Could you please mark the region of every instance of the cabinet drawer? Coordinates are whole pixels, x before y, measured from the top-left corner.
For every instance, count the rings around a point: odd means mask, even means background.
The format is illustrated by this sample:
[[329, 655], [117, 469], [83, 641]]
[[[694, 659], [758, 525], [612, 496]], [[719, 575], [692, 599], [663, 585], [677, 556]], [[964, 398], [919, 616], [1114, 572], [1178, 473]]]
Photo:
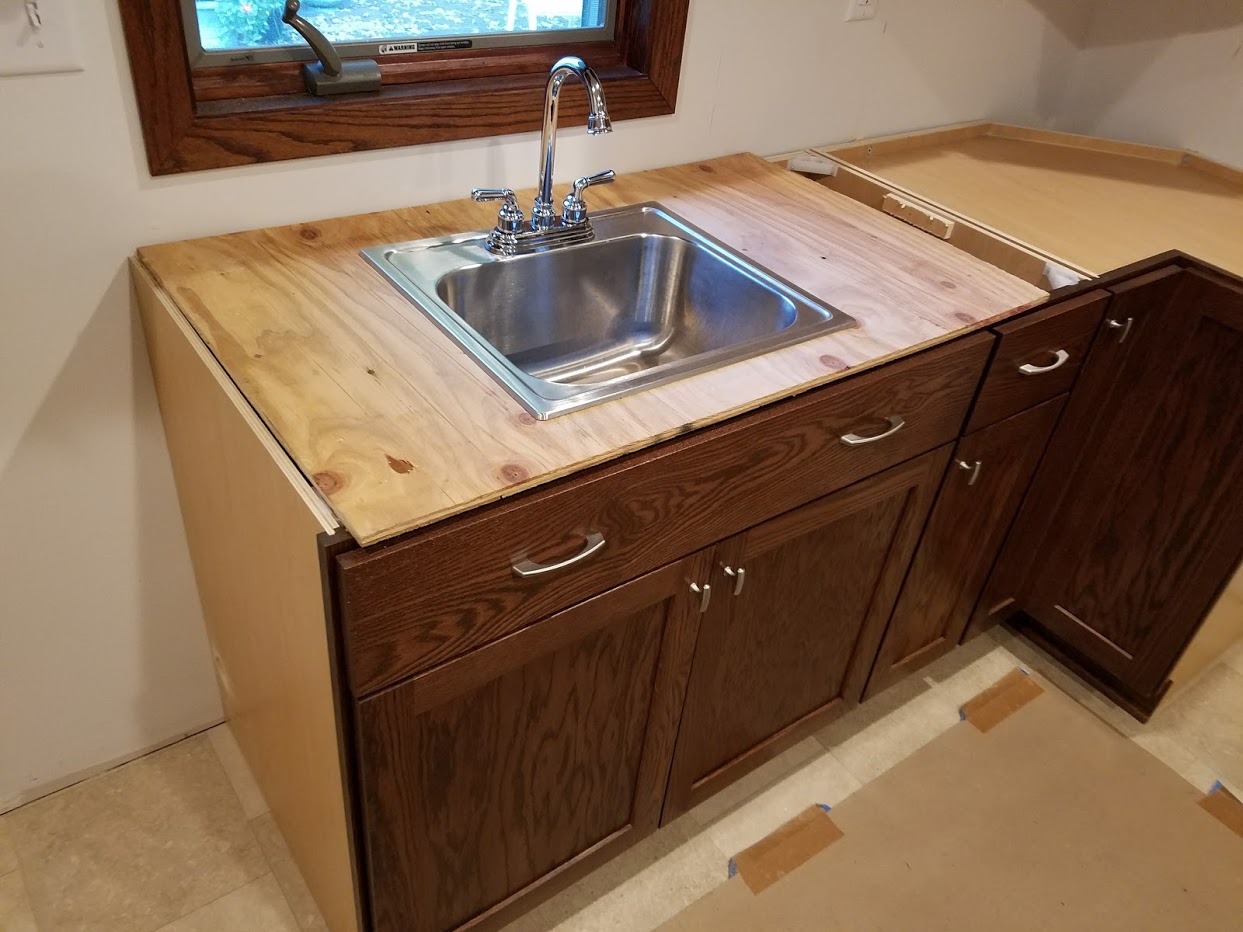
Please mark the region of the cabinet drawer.
[[1022, 319], [993, 328], [1000, 338], [966, 430], [973, 431], [995, 423], [1066, 392], [1073, 384], [1102, 318], [1109, 296], [1106, 291], [1094, 291], [1085, 295], [1048, 307]]
[[339, 560], [344, 637], [352, 691], [358, 696], [475, 648], [689, 553], [956, 438], [995, 338], [980, 333], [752, 413], [431, 528], [392, 544], [344, 555]]

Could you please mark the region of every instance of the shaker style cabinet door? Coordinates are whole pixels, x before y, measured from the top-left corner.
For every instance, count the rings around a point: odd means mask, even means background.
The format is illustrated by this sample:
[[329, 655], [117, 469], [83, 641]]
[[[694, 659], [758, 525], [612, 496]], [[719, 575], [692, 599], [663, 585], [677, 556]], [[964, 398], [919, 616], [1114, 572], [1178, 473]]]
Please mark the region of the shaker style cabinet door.
[[1065, 401], [1065, 394], [964, 437], [958, 445], [888, 627], [865, 692], [868, 698], [958, 646], [986, 579], [1044, 451]]
[[707, 578], [710, 554], [703, 553], [636, 579], [359, 703], [358, 745], [373, 924], [381, 932], [444, 932], [482, 916], [500, 920], [507, 902], [523, 896], [527, 905], [556, 880], [600, 862], [657, 827], [703, 600], [689, 584]]
[[719, 545], [712, 583], [715, 598], [701, 625], [664, 815], [666, 822], [818, 727], [840, 715], [859, 701], [879, 640], [947, 462], [950, 448], [943, 447], [761, 524]]
[[1170, 669], [1243, 556], [1243, 283], [1192, 269], [1169, 268], [1115, 287], [1101, 330], [995, 572], [986, 601], [999, 604], [1010, 598], [1050, 636], [1112, 679], [1139, 706], [1151, 709], [1161, 697]]

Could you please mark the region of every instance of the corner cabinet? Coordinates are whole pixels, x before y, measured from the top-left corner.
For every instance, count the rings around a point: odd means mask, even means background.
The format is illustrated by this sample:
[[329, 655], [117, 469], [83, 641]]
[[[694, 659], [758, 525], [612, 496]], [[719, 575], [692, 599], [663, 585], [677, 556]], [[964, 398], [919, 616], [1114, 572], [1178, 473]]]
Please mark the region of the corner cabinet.
[[1158, 704], [1175, 663], [1243, 557], [1243, 283], [1194, 267], [1168, 267], [1114, 286], [1102, 326], [978, 610], [983, 616], [1021, 612], [1015, 619], [1080, 665], [1137, 715], [1146, 716]]

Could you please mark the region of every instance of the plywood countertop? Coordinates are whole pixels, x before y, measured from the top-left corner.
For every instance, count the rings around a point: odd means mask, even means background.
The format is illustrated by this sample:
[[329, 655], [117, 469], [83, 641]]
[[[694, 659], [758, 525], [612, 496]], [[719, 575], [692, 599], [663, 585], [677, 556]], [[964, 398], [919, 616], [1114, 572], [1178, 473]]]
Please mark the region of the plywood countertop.
[[1070, 265], [1100, 275], [1170, 250], [1178, 250], [1243, 276], [1243, 170], [1210, 161], [1192, 152], [1002, 124], [974, 123], [815, 149], [909, 192], [928, 203], [974, 221]]
[[142, 248], [140, 259], [181, 309], [276, 437], [360, 544], [373, 543], [982, 327], [1044, 301], [1047, 293], [903, 224], [749, 154], [623, 176], [611, 187], [592, 190], [589, 200], [596, 210], [654, 199], [781, 276], [858, 319], [858, 327], [543, 422], [537, 421], [358, 254], [366, 246], [487, 228], [494, 222], [495, 207], [460, 201]]

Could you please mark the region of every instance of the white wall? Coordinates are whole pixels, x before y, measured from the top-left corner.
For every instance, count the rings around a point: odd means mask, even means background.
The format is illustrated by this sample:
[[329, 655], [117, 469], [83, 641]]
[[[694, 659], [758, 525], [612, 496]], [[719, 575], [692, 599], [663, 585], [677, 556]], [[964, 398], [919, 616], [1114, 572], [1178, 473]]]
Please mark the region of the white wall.
[[[115, 5], [105, 0], [73, 0], [87, 60], [83, 74], [0, 79], [0, 535], [0, 806], [56, 781], [213, 721], [220, 714], [150, 378], [129, 299], [124, 260], [141, 244], [459, 197], [474, 184], [533, 185], [537, 142], [529, 135], [152, 179], [146, 169]], [[1045, 121], [1075, 49], [1059, 16], [1055, 25], [1026, 0], [880, 0], [880, 18], [869, 23], [843, 24], [844, 0], [694, 0], [678, 112], [672, 117], [618, 124], [612, 137], [589, 139], [579, 130], [569, 131], [561, 149], [558, 178], [612, 166], [622, 172], [748, 149], [768, 153], [869, 134], [993, 116], [1023, 122]], [[1042, 7], [1073, 10], [1078, 0], [1040, 0]], [[22, 4], [0, 0], [0, 13]]]
[[1084, 40], [1057, 111], [1059, 129], [1196, 150], [1208, 156], [1243, 167], [1243, 1], [1234, 0], [1097, 0]]

